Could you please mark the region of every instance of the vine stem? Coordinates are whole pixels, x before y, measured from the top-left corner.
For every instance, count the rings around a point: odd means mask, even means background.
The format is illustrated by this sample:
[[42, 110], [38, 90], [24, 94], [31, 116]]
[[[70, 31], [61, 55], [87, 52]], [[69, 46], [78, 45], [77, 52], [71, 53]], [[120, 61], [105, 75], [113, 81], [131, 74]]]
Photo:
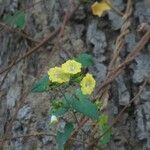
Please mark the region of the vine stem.
[[[71, 109], [72, 114], [78, 126], [78, 128], [80, 124], [75, 113], [73, 108], [69, 101], [61, 89], [59, 88], [60, 91], [63, 96], [67, 102], [69, 106]], [[87, 134], [82, 128], [81, 130], [82, 132], [87, 135]]]

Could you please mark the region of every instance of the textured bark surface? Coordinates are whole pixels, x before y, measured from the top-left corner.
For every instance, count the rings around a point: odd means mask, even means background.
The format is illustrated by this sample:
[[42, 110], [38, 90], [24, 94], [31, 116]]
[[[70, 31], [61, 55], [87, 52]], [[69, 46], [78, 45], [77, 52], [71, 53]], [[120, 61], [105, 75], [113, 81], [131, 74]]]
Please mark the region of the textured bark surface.
[[[22, 100], [22, 96], [32, 84], [34, 79], [38, 79], [42, 74], [46, 73], [49, 67], [60, 64], [69, 57], [65, 51], [69, 51], [74, 57], [81, 52], [88, 52], [92, 54], [94, 58], [94, 66], [89, 68], [89, 69], [95, 76], [99, 85], [105, 79], [109, 63], [115, 47], [115, 43], [116, 39], [119, 34], [123, 21], [119, 15], [112, 11], [104, 14], [101, 18], [93, 16], [90, 11], [90, 7], [94, 0], [89, 3], [81, 5], [72, 18], [65, 27], [63, 35], [59, 41], [59, 45], [55, 46], [55, 51], [52, 56], [50, 55], [54, 44], [57, 40], [56, 38], [49, 42], [37, 52], [26, 58], [13, 67], [8, 73], [6, 72], [1, 75], [0, 76], [0, 82], [5, 78], [4, 82], [1, 87], [0, 94], [0, 137], [2, 137], [6, 131], [6, 126], [11, 120], [18, 106]], [[113, 127], [112, 131], [113, 135], [110, 144], [103, 149], [114, 150], [150, 150], [150, 82], [145, 87], [138, 100], [126, 110], [118, 123]], [[63, 21], [63, 17], [68, 7], [71, 9], [69, 0], [44, 0], [40, 2], [37, 0], [0, 0], [0, 17], [1, 21], [4, 14], [13, 14], [17, 10], [25, 10], [27, 14], [27, 23], [24, 31], [34, 39], [40, 41], [60, 25]], [[132, 63], [125, 68], [123, 73], [111, 84], [110, 97], [108, 104], [108, 113], [111, 120], [119, 113], [122, 107], [128, 104], [131, 99], [135, 96], [144, 79], [150, 75], [150, 46], [148, 43], [145, 48], [140, 53]], [[26, 97], [20, 109], [19, 109], [15, 119], [9, 132], [14, 136], [31, 133], [33, 131], [50, 132], [48, 111], [50, 106], [50, 101], [51, 95], [47, 94], [37, 94], [29, 93]], [[6, 29], [0, 28], [0, 69], [4, 68], [13, 61], [25, 54], [30, 48], [35, 46], [37, 44], [18, 35], [16, 32], [12, 33]], [[125, 39], [125, 46], [121, 53], [121, 61], [124, 60], [125, 56], [129, 53], [139, 40], [140, 38], [136, 30], [138, 25], [144, 22], [146, 23], [150, 23], [150, 4], [149, 0], [134, 0], [133, 13], [131, 17], [132, 21], [129, 32]], [[56, 149], [55, 137], [49, 136], [39, 136], [35, 137], [19, 138], [5, 142], [3, 149], [6, 150], [43, 150]], [[126, 7], [126, 0], [113, 0], [113, 5], [123, 12]], [[85, 145], [75, 142], [72, 149], [85, 149]], [[29, 9], [29, 7], [38, 2], [39, 3]], [[80, 138], [84, 138], [84, 135], [79, 135]]]

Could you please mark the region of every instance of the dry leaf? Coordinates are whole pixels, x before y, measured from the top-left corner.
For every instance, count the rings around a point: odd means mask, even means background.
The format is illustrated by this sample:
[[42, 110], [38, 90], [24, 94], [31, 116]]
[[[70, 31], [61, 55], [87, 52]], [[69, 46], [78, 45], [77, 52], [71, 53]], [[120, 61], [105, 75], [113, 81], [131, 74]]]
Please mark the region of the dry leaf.
[[97, 16], [101, 17], [104, 11], [109, 10], [112, 8], [103, 0], [100, 2], [96, 2], [91, 6], [93, 15], [97, 15]]

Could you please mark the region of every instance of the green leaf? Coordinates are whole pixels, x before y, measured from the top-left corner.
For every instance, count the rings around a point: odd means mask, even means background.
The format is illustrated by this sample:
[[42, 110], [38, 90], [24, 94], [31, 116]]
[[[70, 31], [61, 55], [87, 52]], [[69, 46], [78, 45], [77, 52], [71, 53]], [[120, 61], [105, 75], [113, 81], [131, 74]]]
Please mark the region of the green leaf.
[[90, 98], [86, 95], [84, 95], [80, 89], [77, 89], [75, 92], [76, 97], [80, 100], [86, 100]]
[[[80, 89], [77, 89], [75, 93], [75, 95], [65, 94], [65, 98], [64, 101], [66, 101], [66, 105], [67, 103], [69, 108], [70, 107], [77, 111], [78, 112], [83, 114], [84, 115], [89, 117], [94, 120], [98, 120], [99, 118], [99, 113], [95, 104], [94, 104], [89, 100], [88, 96], [83, 95]], [[66, 98], [68, 100], [65, 100]]]
[[73, 76], [71, 76], [71, 80], [70, 80], [72, 83], [77, 82], [75, 83], [80, 83], [84, 76], [83, 74], [79, 73]]
[[75, 60], [82, 64], [83, 67], [88, 67], [92, 65], [93, 65], [93, 59], [92, 55], [86, 54], [87, 53], [83, 53], [79, 55]]
[[97, 105], [98, 110], [101, 110], [102, 104], [103, 106], [102, 100], [101, 102], [98, 98], [95, 102], [96, 107]]
[[63, 116], [67, 111], [68, 113], [69, 107], [61, 107], [57, 109], [51, 109], [49, 113], [52, 115], [52, 114], [56, 116], [57, 117]]
[[[111, 140], [111, 130], [109, 129], [109, 125], [108, 124], [105, 124], [100, 126], [100, 133], [101, 133], [101, 136], [104, 132], [105, 134], [100, 138], [100, 142], [102, 145], [107, 145], [110, 141]], [[108, 129], [109, 129], [109, 130]], [[107, 130], [108, 130], [108, 131]], [[107, 132], [106, 131], [107, 131]], [[105, 132], [106, 132], [106, 133]]]
[[49, 114], [53, 115], [52, 114], [56, 116], [57, 117], [63, 116], [66, 112], [68, 112], [70, 107], [69, 106], [65, 99], [61, 99], [57, 100], [58, 99], [54, 99], [51, 104], [53, 105], [51, 107], [49, 113]]
[[103, 125], [108, 124], [108, 116], [106, 115], [101, 115], [99, 122], [100, 125]]
[[66, 108], [60, 108], [56, 110], [53, 114], [57, 117], [63, 116], [67, 111], [68, 113], [69, 108], [70, 107]]
[[76, 111], [81, 113], [84, 114], [84, 115], [89, 117], [94, 120], [98, 120], [99, 116], [99, 114], [97, 108], [91, 101], [87, 99], [88, 100], [82, 100], [74, 99], [72, 102], [72, 106]]
[[26, 23], [25, 17], [25, 13], [20, 11], [18, 11], [15, 15], [15, 23], [18, 28], [23, 29], [25, 26], [25, 21]]
[[34, 84], [31, 91], [34, 92], [44, 92], [48, 91], [49, 87], [49, 79], [48, 75], [44, 75], [41, 79]]
[[25, 27], [26, 19], [26, 14], [22, 11], [17, 11], [13, 16], [9, 15], [4, 15], [3, 19], [5, 23], [13, 27], [16, 27], [22, 29]]
[[73, 107], [76, 111], [81, 113], [84, 114], [84, 115], [89, 117], [94, 120], [98, 120], [99, 116], [99, 113], [95, 104], [92, 103], [88, 97], [82, 94], [81, 90], [77, 89], [79, 90], [76, 90], [75, 98], [74, 96], [71, 101], [70, 100], [72, 107], [72, 109]]
[[57, 132], [56, 141], [57, 142], [58, 150], [63, 150], [64, 149], [64, 145], [69, 138], [73, 130], [73, 128], [74, 128], [72, 123], [66, 123], [64, 130], [64, 132], [60, 132], [60, 131]]
[[13, 18], [11, 15], [4, 15], [3, 19], [5, 23], [12, 26]]
[[102, 145], [106, 145], [110, 142], [111, 138], [111, 130], [109, 128], [108, 120], [108, 116], [106, 115], [101, 115], [101, 116], [98, 122], [100, 130], [101, 135], [104, 135], [100, 138], [100, 142]]

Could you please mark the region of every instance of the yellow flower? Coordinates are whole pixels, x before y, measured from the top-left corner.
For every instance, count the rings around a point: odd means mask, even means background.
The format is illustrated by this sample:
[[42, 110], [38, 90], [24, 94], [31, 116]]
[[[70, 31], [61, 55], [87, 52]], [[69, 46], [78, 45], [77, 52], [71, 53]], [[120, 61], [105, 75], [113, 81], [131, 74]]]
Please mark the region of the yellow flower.
[[81, 87], [81, 90], [84, 95], [90, 95], [93, 91], [95, 87], [96, 83], [96, 82], [91, 74], [87, 73], [85, 77], [84, 77], [80, 83]]
[[62, 70], [66, 73], [72, 74], [76, 74], [80, 72], [81, 72], [81, 64], [78, 62], [74, 60], [69, 60], [63, 64], [62, 65]]
[[112, 4], [108, 5], [109, 4], [105, 2], [107, 1], [103, 0], [100, 2], [96, 2], [91, 6], [93, 15], [97, 15], [97, 16], [101, 17], [104, 11], [105, 12], [106, 10], [110, 10], [111, 9], [110, 5]]
[[68, 82], [70, 78], [70, 75], [63, 72], [63, 70], [59, 67], [55, 67], [50, 69], [49, 70], [48, 72], [49, 78], [52, 82], [56, 82], [61, 83]]

